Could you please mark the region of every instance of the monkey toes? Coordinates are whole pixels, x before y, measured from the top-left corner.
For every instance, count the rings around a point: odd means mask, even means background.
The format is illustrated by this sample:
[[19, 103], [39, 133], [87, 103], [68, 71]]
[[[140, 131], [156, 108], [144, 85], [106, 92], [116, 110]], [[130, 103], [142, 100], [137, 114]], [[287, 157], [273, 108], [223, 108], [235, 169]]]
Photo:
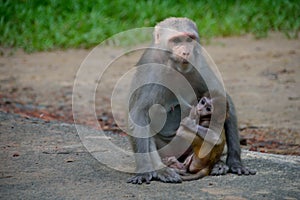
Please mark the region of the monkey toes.
[[211, 175], [216, 176], [223, 175], [227, 174], [227, 173], [229, 170], [229, 168], [224, 162], [220, 161], [216, 163], [213, 168], [210, 174]]
[[240, 175], [254, 175], [256, 174], [256, 170], [250, 169], [248, 167], [244, 167], [244, 166], [237, 164], [239, 165], [234, 165], [230, 166], [229, 171], [229, 172]]
[[150, 173], [144, 173], [138, 174], [135, 176], [134, 176], [127, 180], [127, 183], [138, 184], [143, 184], [141, 183], [146, 182], [146, 184], [150, 184], [150, 182], [153, 178], [153, 172], [148, 172]]
[[150, 181], [153, 180], [157, 180], [168, 183], [181, 183], [182, 181], [181, 177], [180, 176], [174, 169], [169, 168], [165, 168], [157, 171], [145, 173], [138, 174], [129, 179], [128, 179], [127, 183], [137, 184], [141, 184], [145, 182], [146, 184], [150, 184]]
[[213, 168], [210, 174], [211, 175], [217, 176], [220, 175], [224, 175], [228, 173], [229, 172], [234, 174], [243, 175], [254, 175], [256, 174], [256, 170], [250, 169], [246, 167], [245, 167], [240, 163], [236, 163], [228, 167], [224, 162], [220, 161], [221, 162], [216, 163]]
[[181, 183], [182, 181], [181, 177], [180, 176], [174, 169], [170, 168], [163, 168], [165, 169], [161, 169], [155, 172], [155, 178], [160, 181], [168, 183]]

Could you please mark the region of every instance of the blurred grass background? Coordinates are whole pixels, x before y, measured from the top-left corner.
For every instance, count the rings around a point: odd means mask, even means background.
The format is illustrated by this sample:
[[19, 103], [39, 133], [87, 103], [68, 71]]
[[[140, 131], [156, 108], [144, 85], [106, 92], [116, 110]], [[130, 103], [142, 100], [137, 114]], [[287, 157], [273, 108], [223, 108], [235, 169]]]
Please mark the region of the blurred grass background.
[[23, 48], [26, 52], [71, 48], [88, 48], [96, 45], [114, 34], [133, 28], [154, 26], [158, 22], [170, 16], [183, 17], [189, 17], [197, 23], [201, 37], [207, 39], [218, 36], [225, 36], [240, 35], [248, 33], [252, 33], [256, 38], [266, 37], [269, 31], [278, 31], [282, 32], [289, 38], [297, 38], [300, 27], [300, 4], [298, 0], [245, 0], [212, 1], [208, 0], [194, 1], [183, 1], [161, 0], [136, 1], [126, 0], [113, 1], [108, 0], [0, 0], [0, 46], [4, 47]]

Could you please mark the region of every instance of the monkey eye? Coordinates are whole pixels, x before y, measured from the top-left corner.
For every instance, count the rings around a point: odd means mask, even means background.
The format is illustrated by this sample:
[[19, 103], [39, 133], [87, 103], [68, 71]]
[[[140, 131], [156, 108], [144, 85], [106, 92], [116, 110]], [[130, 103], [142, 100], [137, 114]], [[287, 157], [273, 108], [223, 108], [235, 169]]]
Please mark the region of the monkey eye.
[[181, 39], [177, 37], [172, 40], [174, 44], [175, 43], [180, 43], [181, 41]]
[[211, 107], [209, 105], [206, 109], [207, 112], [211, 112]]
[[192, 42], [194, 40], [190, 37], [187, 37], [186, 42]]
[[206, 102], [204, 98], [203, 97], [200, 101], [201, 104], [204, 105], [205, 105]]

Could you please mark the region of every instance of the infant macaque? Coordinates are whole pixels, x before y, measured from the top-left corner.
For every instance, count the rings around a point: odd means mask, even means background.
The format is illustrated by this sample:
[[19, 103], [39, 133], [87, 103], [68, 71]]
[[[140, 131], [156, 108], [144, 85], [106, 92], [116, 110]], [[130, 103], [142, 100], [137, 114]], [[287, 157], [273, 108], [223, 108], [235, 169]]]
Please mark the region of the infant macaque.
[[216, 91], [212, 91], [210, 96], [208, 92], [201, 98], [197, 105], [192, 107], [189, 116], [182, 120], [180, 126], [177, 131], [177, 136], [191, 142], [193, 151], [191, 155], [187, 157], [183, 163], [179, 162], [175, 157], [167, 157], [163, 159], [163, 162], [169, 167], [176, 169], [181, 176], [182, 180], [186, 181], [199, 179], [205, 176], [209, 175], [215, 163], [219, 161], [223, 151], [225, 143], [225, 132], [223, 128], [221, 135], [212, 130], [208, 128], [210, 124], [212, 113], [216, 114], [215, 120], [224, 120], [224, 113], [221, 112], [226, 110], [226, 118], [227, 116], [228, 105], [226, 102], [226, 108], [222, 107], [226, 101], [226, 97], [222, 95]]

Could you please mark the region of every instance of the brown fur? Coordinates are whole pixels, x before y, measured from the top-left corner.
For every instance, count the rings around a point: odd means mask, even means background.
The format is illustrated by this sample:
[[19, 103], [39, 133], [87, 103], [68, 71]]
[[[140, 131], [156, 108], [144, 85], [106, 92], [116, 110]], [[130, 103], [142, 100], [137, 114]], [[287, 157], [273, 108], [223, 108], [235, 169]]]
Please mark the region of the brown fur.
[[[177, 168], [180, 174], [183, 181], [187, 181], [199, 179], [205, 176], [209, 175], [215, 163], [219, 161], [223, 151], [225, 143], [225, 131], [223, 130], [220, 136], [219, 142], [215, 146], [211, 147], [212, 144], [206, 141], [198, 135], [195, 136], [195, 133], [185, 126], [185, 122], [184, 121], [177, 131], [178, 136], [184, 139], [192, 142], [193, 153], [184, 161], [183, 165], [181, 165], [172, 159], [172, 166], [169, 162], [169, 167]], [[203, 110], [196, 110], [201, 103], [202, 98], [196, 107], [193, 107], [190, 112], [189, 118], [192, 120], [199, 120], [199, 126], [204, 126], [202, 127], [208, 128], [210, 123], [211, 117], [212, 112], [204, 112]], [[208, 102], [207, 104], [212, 107], [213, 112], [219, 112], [217, 118], [222, 109], [220, 106], [223, 103], [221, 101], [225, 100], [221, 95], [214, 91], [213, 100], [207, 92], [204, 96], [208, 98], [208, 100], [212, 100], [212, 102]], [[209, 153], [206, 152], [212, 149]], [[214, 132], [210, 134], [215, 134]]]

